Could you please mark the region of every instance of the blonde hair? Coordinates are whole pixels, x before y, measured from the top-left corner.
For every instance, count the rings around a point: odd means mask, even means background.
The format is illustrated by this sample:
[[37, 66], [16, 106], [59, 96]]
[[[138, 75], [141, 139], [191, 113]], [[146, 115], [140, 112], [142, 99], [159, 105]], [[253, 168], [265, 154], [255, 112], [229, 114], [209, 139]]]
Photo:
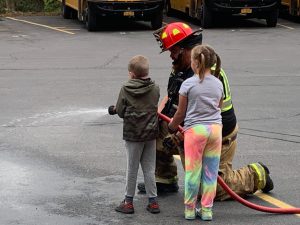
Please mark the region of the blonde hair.
[[205, 69], [211, 69], [215, 64], [215, 67], [213, 75], [218, 78], [220, 73], [221, 67], [221, 60], [217, 53], [215, 52], [213, 48], [208, 45], [198, 45], [192, 49], [191, 57], [196, 63], [196, 74], [198, 74], [201, 81], [202, 83], [205, 73]]
[[133, 72], [136, 78], [140, 78], [148, 76], [149, 70], [149, 63], [147, 58], [141, 55], [137, 55], [133, 57], [132, 57], [130, 61], [129, 60], [128, 69], [129, 72]]

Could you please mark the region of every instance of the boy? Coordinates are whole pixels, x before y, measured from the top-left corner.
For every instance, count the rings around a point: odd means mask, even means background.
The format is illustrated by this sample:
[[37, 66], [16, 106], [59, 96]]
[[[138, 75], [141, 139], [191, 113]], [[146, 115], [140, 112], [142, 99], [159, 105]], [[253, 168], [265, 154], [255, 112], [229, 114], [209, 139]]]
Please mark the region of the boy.
[[159, 88], [148, 76], [149, 70], [149, 64], [146, 57], [138, 55], [131, 59], [128, 65], [129, 77], [130, 78], [121, 88], [116, 106], [109, 106], [109, 114], [118, 114], [120, 118], [123, 118], [123, 139], [124, 139], [127, 152], [127, 162], [126, 185], [125, 198], [118, 207], [115, 208], [116, 211], [121, 213], [130, 214], [134, 213], [133, 200], [136, 185], [138, 169], [140, 162], [143, 171], [146, 189], [149, 199], [149, 203], [147, 206], [147, 210], [152, 213], [159, 213], [160, 211], [159, 206], [156, 200], [157, 192], [155, 178], [156, 143], [156, 139], [158, 135], [158, 119], [157, 110], [159, 98], [160, 97]]

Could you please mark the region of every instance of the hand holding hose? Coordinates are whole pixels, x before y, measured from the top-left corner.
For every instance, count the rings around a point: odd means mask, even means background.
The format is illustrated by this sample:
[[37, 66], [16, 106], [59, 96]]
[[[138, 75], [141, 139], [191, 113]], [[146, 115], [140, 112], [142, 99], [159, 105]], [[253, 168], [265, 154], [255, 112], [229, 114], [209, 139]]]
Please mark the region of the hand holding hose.
[[173, 119], [170, 119], [170, 121], [168, 125], [168, 132], [171, 134], [173, 134], [177, 132], [178, 131], [178, 127], [176, 128], [173, 127], [172, 124]]
[[118, 112], [116, 112], [116, 107], [113, 105], [112, 105], [108, 107], [108, 111], [109, 115], [114, 115]]

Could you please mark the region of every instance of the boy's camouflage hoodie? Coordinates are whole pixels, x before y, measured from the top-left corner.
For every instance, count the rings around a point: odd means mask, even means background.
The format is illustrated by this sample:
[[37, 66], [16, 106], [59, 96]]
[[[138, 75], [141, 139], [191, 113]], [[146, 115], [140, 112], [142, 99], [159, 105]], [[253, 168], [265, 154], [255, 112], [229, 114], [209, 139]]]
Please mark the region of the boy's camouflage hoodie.
[[150, 79], [131, 79], [126, 82], [123, 86], [120, 91], [118, 100], [116, 105], [116, 109], [117, 113], [120, 117], [124, 119], [123, 130], [123, 139], [129, 141], [134, 141], [136, 142], [152, 140], [157, 138], [158, 134], [158, 117], [157, 113], [158, 103], [160, 95], [159, 91], [159, 87]]

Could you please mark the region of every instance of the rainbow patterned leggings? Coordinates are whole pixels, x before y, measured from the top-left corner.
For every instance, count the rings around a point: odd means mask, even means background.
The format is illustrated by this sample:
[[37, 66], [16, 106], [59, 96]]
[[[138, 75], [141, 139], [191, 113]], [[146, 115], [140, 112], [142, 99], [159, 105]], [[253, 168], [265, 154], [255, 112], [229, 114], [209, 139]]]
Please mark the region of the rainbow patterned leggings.
[[199, 124], [185, 131], [184, 136], [185, 165], [185, 195], [184, 199], [185, 209], [185, 214], [194, 214], [195, 210], [200, 183], [201, 183], [201, 190], [202, 194], [201, 203], [202, 208], [211, 208], [216, 194], [217, 180], [220, 157], [222, 142], [222, 125], [220, 124], [203, 125]]

